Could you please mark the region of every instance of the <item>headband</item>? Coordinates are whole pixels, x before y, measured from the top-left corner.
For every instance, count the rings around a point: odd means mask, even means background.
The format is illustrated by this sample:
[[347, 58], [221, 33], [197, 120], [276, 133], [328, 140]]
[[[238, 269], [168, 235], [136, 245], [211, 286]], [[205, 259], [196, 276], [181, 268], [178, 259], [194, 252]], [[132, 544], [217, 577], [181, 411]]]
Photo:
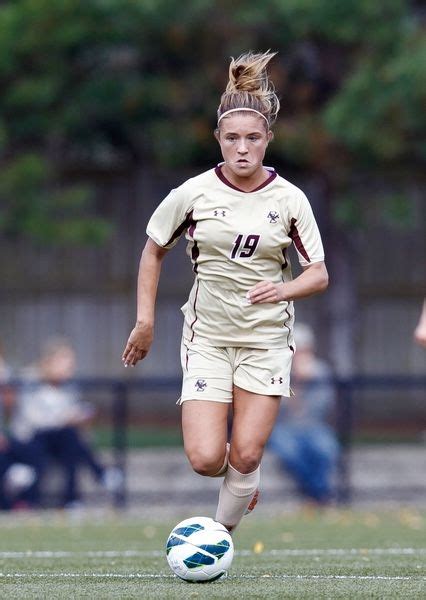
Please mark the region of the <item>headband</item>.
[[225, 111], [218, 119], [217, 123], [219, 126], [219, 124], [222, 119], [223, 118], [231, 113], [243, 111], [248, 111], [253, 112], [260, 116], [265, 120], [269, 128], [269, 123], [267, 118], [265, 115], [255, 109], [242, 107], [240, 108], [236, 108]]

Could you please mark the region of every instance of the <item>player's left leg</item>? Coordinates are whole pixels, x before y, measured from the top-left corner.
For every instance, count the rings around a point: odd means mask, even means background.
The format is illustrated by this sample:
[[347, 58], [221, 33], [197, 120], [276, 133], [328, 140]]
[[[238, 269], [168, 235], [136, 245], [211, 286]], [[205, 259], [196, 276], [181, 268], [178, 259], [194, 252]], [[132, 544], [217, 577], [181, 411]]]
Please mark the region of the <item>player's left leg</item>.
[[259, 467], [265, 446], [275, 423], [280, 406], [280, 396], [263, 395], [254, 393], [235, 386], [233, 405], [234, 409], [231, 445], [228, 468], [220, 491], [216, 519], [223, 524], [231, 531], [237, 526], [252, 500], [259, 486], [260, 474]]

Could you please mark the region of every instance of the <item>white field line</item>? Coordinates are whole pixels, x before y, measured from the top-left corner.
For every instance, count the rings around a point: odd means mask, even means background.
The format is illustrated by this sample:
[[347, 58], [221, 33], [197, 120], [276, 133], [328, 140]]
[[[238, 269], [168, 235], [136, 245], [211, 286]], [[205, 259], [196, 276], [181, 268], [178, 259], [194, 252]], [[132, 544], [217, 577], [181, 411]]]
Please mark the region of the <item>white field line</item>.
[[[353, 548], [349, 549], [274, 549], [266, 550], [260, 553], [256, 553], [252, 550], [238, 550], [234, 553], [238, 556], [251, 556], [257, 554], [261, 554], [265, 556], [355, 556], [375, 555], [380, 556], [385, 555], [401, 556], [405, 555], [414, 556], [426, 554], [426, 548]], [[148, 551], [126, 550], [122, 551], [108, 550], [106, 551], [6, 551], [0, 552], [0, 559], [39, 558], [76, 558], [80, 557], [95, 558], [124, 558], [141, 557], [152, 558], [164, 556], [165, 551], [156, 550]]]
[[[11, 579], [36, 578], [41, 579], [60, 579], [64, 578], [75, 579], [87, 578], [108, 579], [125, 579], [129, 580], [133, 579], [137, 580], [148, 579], [178, 579], [172, 575], [145, 573], [84, 573], [60, 572], [58, 573], [0, 573], [0, 578]], [[227, 579], [243, 579], [256, 580], [265, 578], [279, 580], [291, 579], [296, 580], [358, 580], [413, 581], [426, 581], [426, 576], [393, 576], [373, 575], [369, 576], [353, 575], [267, 575], [244, 575], [238, 575], [228, 576]]]

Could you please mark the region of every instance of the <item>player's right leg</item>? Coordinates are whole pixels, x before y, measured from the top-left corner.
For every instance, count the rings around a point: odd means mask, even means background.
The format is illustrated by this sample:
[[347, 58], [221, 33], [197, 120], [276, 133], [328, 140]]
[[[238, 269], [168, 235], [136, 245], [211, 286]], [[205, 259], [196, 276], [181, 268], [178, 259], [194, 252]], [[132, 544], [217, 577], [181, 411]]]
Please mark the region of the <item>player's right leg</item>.
[[196, 400], [186, 400], [182, 405], [182, 427], [185, 452], [194, 471], [205, 476], [214, 476], [223, 469], [226, 455], [228, 404], [214, 401]]
[[228, 411], [232, 401], [232, 370], [227, 352], [223, 349], [183, 340], [181, 348], [181, 358], [183, 373], [182, 393], [179, 402], [182, 406], [182, 426], [185, 452], [193, 468], [197, 473], [208, 476], [217, 476], [225, 474], [227, 467], [227, 455], [230, 450], [227, 446], [228, 424]]

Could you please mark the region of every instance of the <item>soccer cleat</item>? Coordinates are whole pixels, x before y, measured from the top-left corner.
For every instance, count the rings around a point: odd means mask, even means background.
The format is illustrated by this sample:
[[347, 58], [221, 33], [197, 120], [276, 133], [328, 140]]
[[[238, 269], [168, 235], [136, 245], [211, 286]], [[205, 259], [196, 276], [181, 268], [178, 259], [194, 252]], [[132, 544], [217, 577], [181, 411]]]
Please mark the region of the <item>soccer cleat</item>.
[[244, 514], [246, 515], [252, 512], [255, 507], [257, 504], [260, 492], [257, 488]]

